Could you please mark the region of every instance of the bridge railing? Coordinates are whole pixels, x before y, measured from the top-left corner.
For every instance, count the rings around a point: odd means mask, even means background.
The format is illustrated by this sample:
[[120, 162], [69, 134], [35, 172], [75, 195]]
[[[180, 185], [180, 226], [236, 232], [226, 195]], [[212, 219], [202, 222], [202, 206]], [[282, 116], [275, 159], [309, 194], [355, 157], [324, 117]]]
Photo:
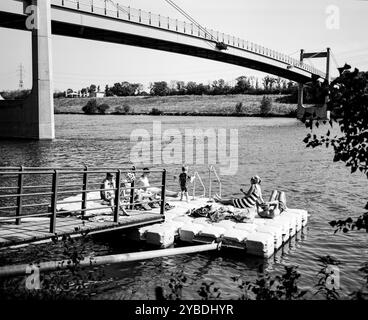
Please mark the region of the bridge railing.
[[[3, 223], [20, 225], [23, 219], [36, 218], [50, 218], [49, 233], [55, 233], [57, 222], [57, 217], [76, 214], [85, 217], [87, 212], [106, 211], [111, 213], [113, 223], [118, 223], [121, 210], [139, 210], [139, 206], [147, 204], [160, 207], [160, 213], [164, 215], [165, 209], [166, 177], [166, 170], [148, 170], [153, 175], [153, 180], [158, 183], [149, 186], [156, 189], [156, 196], [136, 191], [142, 187], [136, 185], [138, 174], [146, 171], [137, 169], [103, 168], [72, 168], [68, 167], [60, 168], [0, 167], [0, 230]], [[104, 184], [107, 173], [112, 173], [115, 183], [107, 188]], [[112, 201], [102, 201], [100, 192], [109, 192], [112, 197]]]
[[322, 78], [326, 77], [325, 73], [308, 64], [302, 63], [298, 60], [284, 54], [245, 40], [213, 30], [205, 29], [206, 32], [191, 23], [174, 19], [142, 10], [120, 5], [109, 0], [51, 0], [52, 5], [65, 7], [77, 10], [88, 12], [129, 21], [155, 27], [160, 28], [201, 38], [214, 42], [222, 42], [232, 47], [258, 54], [287, 64], [289, 68], [298, 68], [319, 76]]

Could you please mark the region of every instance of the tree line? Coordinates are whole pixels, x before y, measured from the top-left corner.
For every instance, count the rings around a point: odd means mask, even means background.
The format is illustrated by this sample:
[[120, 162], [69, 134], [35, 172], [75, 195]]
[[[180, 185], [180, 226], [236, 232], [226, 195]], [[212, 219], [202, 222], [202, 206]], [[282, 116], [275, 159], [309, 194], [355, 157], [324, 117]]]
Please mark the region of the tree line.
[[[252, 76], [248, 77], [244, 76], [240, 76], [230, 83], [223, 79], [215, 80], [207, 84], [199, 83], [192, 81], [187, 82], [175, 80], [169, 82], [163, 81], [159, 81], [150, 83], [148, 92], [144, 90], [143, 84], [139, 83], [131, 83], [127, 81], [118, 82], [111, 86], [106, 85], [104, 90], [94, 84], [84, 88], [79, 91], [83, 97], [95, 92], [99, 92], [104, 91], [106, 97], [141, 96], [162, 96], [185, 95], [218, 95], [241, 94], [266, 95], [279, 94], [284, 96], [277, 99], [284, 103], [297, 103], [298, 89], [298, 85], [294, 82], [278, 77], [273, 77], [268, 75], [261, 79]], [[24, 91], [15, 90], [15, 91], [0, 92], [5, 99], [20, 99], [29, 94], [30, 90]], [[316, 99], [316, 90], [312, 87], [306, 87], [304, 95], [304, 103], [319, 103]], [[54, 98], [60, 98], [65, 97], [65, 92], [54, 92]], [[68, 89], [66, 93], [73, 93], [74, 89]]]
[[105, 96], [125, 96], [144, 95], [159, 96], [182, 95], [216, 95], [239, 94], [291, 94], [292, 90], [297, 89], [296, 83], [281, 78], [277, 78], [269, 76], [264, 77], [260, 83], [259, 79], [254, 77], [241, 76], [235, 79], [234, 84], [230, 84], [223, 79], [215, 80], [208, 84], [199, 83], [192, 81], [188, 81], [188, 82], [173, 80], [169, 83], [165, 81], [158, 81], [149, 84], [149, 92], [143, 91], [143, 85], [139, 83], [132, 83], [126, 82], [116, 83], [112, 86], [105, 85]]

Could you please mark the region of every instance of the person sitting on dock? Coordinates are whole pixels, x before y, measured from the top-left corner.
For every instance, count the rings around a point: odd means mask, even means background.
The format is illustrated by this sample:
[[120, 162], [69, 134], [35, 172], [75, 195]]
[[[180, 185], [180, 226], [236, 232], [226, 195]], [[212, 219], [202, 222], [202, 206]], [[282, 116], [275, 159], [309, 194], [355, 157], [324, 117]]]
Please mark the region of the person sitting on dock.
[[[148, 192], [154, 195], [161, 195], [162, 191], [162, 189], [157, 187], [151, 187], [150, 184], [149, 180], [150, 172], [148, 168], [144, 168], [143, 170], [143, 174], [141, 176], [139, 180], [141, 187], [142, 190], [146, 192]], [[168, 197], [178, 197], [180, 193], [167, 190], [165, 190], [165, 195]]]
[[261, 184], [261, 180], [259, 176], [253, 176], [250, 181], [251, 183], [250, 189], [246, 192], [242, 189], [239, 190], [242, 192], [246, 195], [242, 198], [228, 199], [223, 199], [216, 194], [214, 197], [215, 201], [224, 205], [231, 205], [237, 208], [243, 209], [247, 208], [251, 208], [255, 207], [257, 203], [262, 204], [260, 203], [264, 203], [264, 201], [262, 197], [262, 193], [260, 185]]
[[[109, 205], [112, 209], [113, 211], [113, 207], [115, 204], [115, 194], [116, 184], [113, 173], [107, 173], [106, 177], [101, 185], [100, 189], [101, 189], [100, 193], [102, 201], [108, 202]], [[123, 213], [123, 216], [129, 216], [124, 208], [121, 205], [120, 209]], [[120, 205], [120, 199], [119, 201], [119, 207]]]

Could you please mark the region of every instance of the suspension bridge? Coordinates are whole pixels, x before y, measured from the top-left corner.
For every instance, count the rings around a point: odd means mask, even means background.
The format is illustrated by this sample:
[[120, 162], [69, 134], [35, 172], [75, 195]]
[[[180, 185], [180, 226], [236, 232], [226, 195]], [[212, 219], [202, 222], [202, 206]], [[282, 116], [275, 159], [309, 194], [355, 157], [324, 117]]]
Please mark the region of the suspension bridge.
[[[52, 35], [58, 35], [141, 47], [165, 51], [223, 62], [264, 72], [285, 78], [299, 83], [298, 117], [304, 117], [306, 110], [303, 106], [303, 86], [315, 80], [330, 81], [330, 48], [322, 52], [308, 53], [301, 49], [300, 60], [282, 53], [251, 42], [204, 27], [171, 0], [165, 0], [185, 17], [187, 21], [181, 21], [142, 10], [124, 6], [107, 0], [1, 0], [0, 5], [0, 27], [32, 31], [32, 50], [33, 84], [31, 94], [23, 101], [1, 101], [0, 106], [0, 137], [10, 137], [40, 139], [51, 139], [55, 138], [52, 75]], [[304, 62], [312, 58], [326, 58], [326, 70], [322, 71]], [[320, 118], [327, 117], [326, 106], [311, 111]]]

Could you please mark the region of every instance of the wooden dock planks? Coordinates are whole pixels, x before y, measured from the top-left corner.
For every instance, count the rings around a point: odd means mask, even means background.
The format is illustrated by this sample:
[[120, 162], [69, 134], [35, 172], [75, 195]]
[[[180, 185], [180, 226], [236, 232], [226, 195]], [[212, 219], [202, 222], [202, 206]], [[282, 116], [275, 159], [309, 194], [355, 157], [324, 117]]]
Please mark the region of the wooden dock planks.
[[119, 223], [114, 223], [111, 215], [104, 215], [99, 218], [104, 219], [108, 221], [94, 221], [82, 220], [76, 217], [56, 217], [56, 225], [55, 234], [48, 232], [49, 230], [50, 223], [48, 219], [40, 219], [40, 221], [35, 220], [31, 222], [27, 221], [17, 225], [14, 223], [0, 224], [0, 247], [4, 247], [43, 240], [52, 238], [56, 235], [60, 236], [67, 235], [78, 234], [84, 232], [88, 232], [93, 233], [97, 232], [110, 231], [116, 229], [121, 229], [136, 226], [143, 226], [148, 224], [162, 222], [165, 218], [157, 212], [153, 211], [144, 212], [136, 211], [129, 212], [130, 216], [119, 216]]

